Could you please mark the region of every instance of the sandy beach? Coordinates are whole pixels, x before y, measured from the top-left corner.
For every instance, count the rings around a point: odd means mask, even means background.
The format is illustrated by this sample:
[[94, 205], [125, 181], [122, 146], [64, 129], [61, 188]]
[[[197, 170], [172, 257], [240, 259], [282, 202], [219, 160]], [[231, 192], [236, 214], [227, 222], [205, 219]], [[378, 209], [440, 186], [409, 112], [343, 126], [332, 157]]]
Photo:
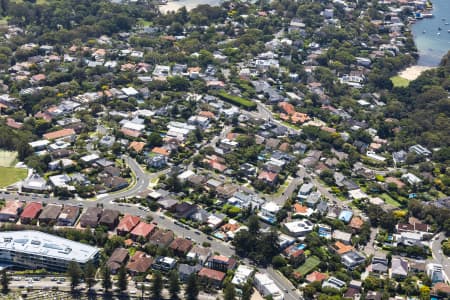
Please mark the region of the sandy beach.
[[422, 66], [415, 65], [407, 68], [399, 73], [398, 76], [399, 76], [406, 79], [411, 81], [416, 79], [422, 72], [435, 68], [436, 67]]

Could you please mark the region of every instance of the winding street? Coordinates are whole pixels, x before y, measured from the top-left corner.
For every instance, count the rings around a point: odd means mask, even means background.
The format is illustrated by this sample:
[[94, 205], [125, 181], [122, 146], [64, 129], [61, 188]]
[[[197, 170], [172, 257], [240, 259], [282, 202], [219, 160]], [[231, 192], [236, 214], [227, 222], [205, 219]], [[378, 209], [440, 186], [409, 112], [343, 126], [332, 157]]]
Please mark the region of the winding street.
[[446, 239], [445, 234], [441, 232], [436, 235], [431, 241], [430, 246], [432, 252], [433, 262], [439, 264], [443, 266], [444, 273], [446, 281], [450, 281], [450, 261], [449, 257], [444, 254], [442, 250], [442, 242]]

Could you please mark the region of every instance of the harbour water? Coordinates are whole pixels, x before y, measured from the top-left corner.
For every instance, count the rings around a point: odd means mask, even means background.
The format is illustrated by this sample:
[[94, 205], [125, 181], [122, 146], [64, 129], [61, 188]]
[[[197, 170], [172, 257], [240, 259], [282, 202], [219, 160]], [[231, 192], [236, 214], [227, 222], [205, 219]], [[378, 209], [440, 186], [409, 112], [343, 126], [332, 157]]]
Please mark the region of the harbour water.
[[421, 20], [417, 20], [415, 24], [412, 25], [412, 30], [415, 42], [418, 49], [419, 55], [418, 65], [423, 66], [437, 66], [440, 62], [442, 58], [450, 49], [450, 0], [432, 0], [433, 6], [431, 13], [433, 14], [433, 18], [425, 18]]

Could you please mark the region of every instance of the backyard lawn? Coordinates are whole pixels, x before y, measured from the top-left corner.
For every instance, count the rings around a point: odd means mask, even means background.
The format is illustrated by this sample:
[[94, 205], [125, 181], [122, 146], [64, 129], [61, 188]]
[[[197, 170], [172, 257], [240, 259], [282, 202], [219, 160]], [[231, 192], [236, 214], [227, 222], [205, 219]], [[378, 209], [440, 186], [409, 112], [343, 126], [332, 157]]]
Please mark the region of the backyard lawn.
[[380, 195], [380, 199], [381, 197], [386, 203], [391, 205], [395, 207], [399, 207], [402, 205], [386, 193], [384, 193]]
[[320, 260], [319, 258], [315, 256], [311, 256], [306, 259], [305, 263], [295, 270], [303, 276], [305, 276], [312, 271], [320, 264]]
[[0, 188], [6, 187], [27, 177], [27, 169], [22, 168], [2, 167], [0, 165]]

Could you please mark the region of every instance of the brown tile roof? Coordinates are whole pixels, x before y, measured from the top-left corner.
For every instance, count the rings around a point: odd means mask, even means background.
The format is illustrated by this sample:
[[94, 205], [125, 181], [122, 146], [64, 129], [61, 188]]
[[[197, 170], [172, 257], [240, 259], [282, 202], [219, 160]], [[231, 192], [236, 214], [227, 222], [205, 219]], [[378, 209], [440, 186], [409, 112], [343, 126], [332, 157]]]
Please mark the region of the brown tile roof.
[[8, 201], [6, 201], [5, 206], [0, 210], [0, 214], [11, 215], [15, 216], [18, 215], [19, 210], [24, 206], [24, 203], [18, 201], [10, 200]]
[[172, 241], [169, 247], [171, 249], [180, 253], [182, 253], [186, 254], [191, 248], [193, 244], [192, 242], [186, 239], [182, 238], [176, 238], [176, 239]]
[[140, 251], [136, 251], [136, 252], [130, 260], [127, 266], [128, 271], [136, 273], [144, 273], [149, 269], [153, 262], [153, 259], [149, 256], [147, 256], [144, 252]]
[[203, 268], [199, 271], [198, 275], [199, 277], [203, 277], [217, 281], [223, 281], [226, 275], [225, 273], [211, 269], [207, 268]]

